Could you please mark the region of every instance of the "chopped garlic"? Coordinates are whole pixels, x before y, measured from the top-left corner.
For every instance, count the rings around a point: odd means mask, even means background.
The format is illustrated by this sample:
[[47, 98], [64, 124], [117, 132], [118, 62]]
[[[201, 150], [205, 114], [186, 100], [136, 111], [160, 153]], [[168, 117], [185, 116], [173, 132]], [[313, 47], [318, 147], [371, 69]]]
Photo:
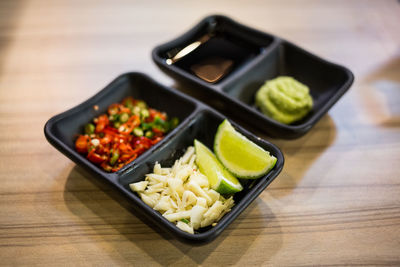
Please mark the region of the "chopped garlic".
[[188, 188], [198, 196], [203, 198], [206, 199], [208, 205], [210, 205], [212, 204], [212, 200], [208, 195], [198, 184], [193, 182], [194, 181], [190, 181], [188, 184]]
[[159, 198], [159, 194], [158, 193], [154, 193], [150, 194], [141, 193], [139, 194], [143, 201], [148, 205], [153, 208], [156, 204]]
[[157, 193], [159, 193], [163, 191], [164, 190], [164, 186], [163, 183], [157, 183], [159, 184], [155, 184], [147, 187], [147, 189], [145, 191], [146, 194]]
[[166, 211], [171, 209], [171, 205], [170, 198], [169, 196], [162, 196], [159, 201], [154, 207], [155, 210], [161, 211], [165, 210]]
[[154, 166], [153, 170], [154, 174], [161, 175], [162, 173], [161, 166], [157, 161], [156, 164]]
[[90, 141], [93, 146], [97, 147], [100, 143], [99, 139], [93, 139]]
[[148, 174], [147, 173], [146, 178], [150, 183], [157, 183], [161, 182], [165, 184], [166, 184], [167, 178], [167, 177], [163, 175], [153, 174]]
[[212, 224], [212, 223], [216, 221], [216, 220], [219, 216], [222, 211], [223, 213], [223, 211], [225, 207], [222, 203], [222, 202], [218, 200], [211, 206], [206, 213], [204, 213], [203, 219], [201, 222], [201, 227], [205, 227]]
[[218, 200], [212, 205], [204, 215], [205, 217], [209, 217], [215, 219], [218, 217], [218, 216], [222, 211], [225, 206], [224, 206], [222, 202]]
[[197, 198], [195, 194], [191, 191], [187, 190], [183, 192], [182, 199], [182, 204], [183, 208], [186, 208], [187, 206], [196, 204], [197, 200]]
[[197, 183], [200, 187], [204, 188], [204, 187], [208, 188], [209, 186], [208, 178], [204, 175], [202, 174], [198, 171], [194, 172], [193, 172], [190, 177], [189, 180], [195, 182], [193, 183]]
[[129, 185], [132, 191], [137, 192], [143, 201], [155, 210], [159, 211], [166, 219], [176, 224], [177, 227], [183, 231], [193, 234], [195, 230], [205, 226], [214, 225], [228, 212], [229, 212], [234, 204], [233, 198], [226, 199], [217, 192], [210, 188], [208, 178], [201, 173], [195, 163], [196, 156], [194, 147], [189, 147], [181, 158], [175, 161], [174, 165], [170, 168], [164, 168], [157, 162], [154, 164], [153, 173], [147, 174], [144, 181], [133, 183]]
[[188, 224], [181, 221], [178, 221], [176, 225], [176, 226], [182, 230], [191, 234], [195, 234], [194, 233], [193, 227], [189, 226]]
[[171, 168], [161, 168], [161, 175], [167, 175], [171, 172]]
[[190, 218], [190, 221], [193, 228], [196, 229], [200, 228], [200, 224], [204, 214], [207, 210], [208, 209], [202, 206], [196, 205], [194, 206], [193, 206]]
[[194, 163], [196, 158], [196, 155], [192, 155], [190, 159], [188, 164], [191, 168], [195, 168], [197, 171], [197, 167]]
[[138, 192], [143, 191], [145, 190], [148, 184], [148, 181], [141, 181], [139, 182], [133, 183], [129, 185], [132, 191]]
[[172, 193], [173, 193], [177, 192], [180, 197], [183, 193], [184, 189], [182, 180], [178, 179], [170, 178], [168, 178], [167, 183], [170, 189], [171, 191], [172, 189]]
[[208, 208], [207, 202], [206, 199], [202, 198], [203, 197], [199, 197], [197, 198], [197, 202], [196, 204], [203, 207]]
[[220, 194], [214, 190], [213, 189], [209, 189], [207, 192], [208, 196], [211, 198], [212, 202], [213, 203], [214, 203], [218, 200], [220, 199]]
[[191, 147], [188, 147], [185, 153], [180, 160], [182, 164], [186, 164], [189, 160], [192, 155], [194, 154], [195, 150], [193, 146], [189, 146]]
[[170, 214], [165, 215], [164, 217], [168, 220], [172, 222], [175, 222], [181, 220], [181, 219], [190, 218], [191, 214], [191, 211], [180, 211], [182, 212], [178, 212]]
[[186, 166], [182, 166], [182, 169], [178, 171], [175, 178], [177, 178], [183, 181], [183, 182], [186, 181], [187, 178], [192, 174], [193, 170], [189, 165], [184, 165]]

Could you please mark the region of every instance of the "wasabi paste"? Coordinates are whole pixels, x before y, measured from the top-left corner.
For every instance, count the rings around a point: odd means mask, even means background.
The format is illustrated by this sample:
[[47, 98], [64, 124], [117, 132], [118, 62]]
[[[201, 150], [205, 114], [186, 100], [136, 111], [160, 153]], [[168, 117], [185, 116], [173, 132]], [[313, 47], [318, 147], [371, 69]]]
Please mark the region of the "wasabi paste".
[[313, 101], [308, 87], [291, 77], [281, 76], [265, 82], [265, 84], [260, 88], [256, 94], [256, 106], [266, 115], [282, 123], [287, 124], [300, 120], [310, 111], [313, 105]]

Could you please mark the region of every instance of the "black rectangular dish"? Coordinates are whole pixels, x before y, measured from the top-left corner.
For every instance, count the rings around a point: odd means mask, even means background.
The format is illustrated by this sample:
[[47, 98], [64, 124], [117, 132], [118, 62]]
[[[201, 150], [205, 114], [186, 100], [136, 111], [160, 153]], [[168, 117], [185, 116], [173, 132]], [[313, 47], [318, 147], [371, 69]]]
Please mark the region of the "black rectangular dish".
[[[242, 25], [225, 16], [213, 15], [206, 18], [183, 35], [167, 43], [158, 46], [152, 50], [152, 57], [156, 64], [164, 71], [192, 90], [196, 90], [204, 94], [211, 105], [216, 98], [223, 104], [223, 110], [226, 110], [272, 136], [280, 138], [296, 138], [308, 132], [316, 123], [340, 98], [350, 87], [354, 78], [352, 73], [345, 67], [331, 63], [314, 55], [291, 43], [277, 37]], [[314, 103], [312, 110], [301, 120], [288, 125], [269, 118], [255, 107], [255, 93], [265, 81], [279, 76], [291, 76], [308, 86]], [[220, 56], [228, 60], [232, 65], [227, 69], [226, 74], [216, 81], [202, 79], [193, 68], [201, 59]], [[178, 60], [170, 61], [171, 57]]]
[[[198, 139], [211, 149], [218, 125], [226, 118], [211, 108], [192, 98], [172, 89], [162, 86], [142, 73], [128, 73], [120, 76], [94, 96], [81, 104], [67, 111], [53, 117], [47, 122], [44, 128], [44, 132], [47, 139], [52, 145], [80, 166], [87, 170], [96, 177], [106, 181], [115, 187], [130, 200], [138, 212], [138, 216], [143, 216], [150, 220], [164, 230], [184, 242], [194, 244], [203, 244], [213, 240], [273, 181], [283, 168], [284, 160], [282, 153], [275, 145], [259, 138], [232, 122], [233, 126], [242, 134], [258, 145], [264, 148], [277, 158], [277, 162], [274, 168], [266, 175], [244, 186], [244, 190], [234, 196], [235, 204], [231, 211], [222, 218], [215, 227], [205, 228], [194, 234], [190, 234], [181, 230], [164, 218], [161, 214], [145, 204], [136, 194], [130, 190], [129, 184], [144, 179], [146, 173], [151, 173], [155, 162], [159, 162], [162, 166], [167, 165], [172, 165], [174, 161], [182, 155], [185, 148], [193, 144], [194, 139]], [[110, 104], [121, 101], [126, 96], [132, 96], [144, 100], [152, 107], [165, 111], [170, 115], [180, 118], [180, 124], [161, 141], [117, 172], [111, 173], [106, 172], [92, 163], [74, 149], [74, 142], [78, 134], [82, 132], [83, 125], [98, 115], [104, 113]], [[96, 104], [99, 109], [92, 109]]]

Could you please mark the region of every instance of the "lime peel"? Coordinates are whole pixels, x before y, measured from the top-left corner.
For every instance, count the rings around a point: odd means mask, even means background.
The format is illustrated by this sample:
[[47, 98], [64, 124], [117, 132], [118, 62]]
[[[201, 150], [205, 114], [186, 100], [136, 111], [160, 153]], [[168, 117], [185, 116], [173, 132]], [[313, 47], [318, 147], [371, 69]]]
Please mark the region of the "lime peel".
[[256, 179], [266, 174], [275, 166], [277, 159], [273, 156], [270, 153], [251, 141], [235, 130], [228, 120], [225, 119], [218, 128], [214, 141], [214, 152], [221, 163], [233, 174], [238, 178], [247, 179]]
[[221, 194], [232, 194], [241, 191], [243, 188], [238, 179], [231, 174], [228, 170], [226, 170], [213, 153], [212, 151], [199, 141], [195, 139], [194, 143], [196, 152], [196, 163], [201, 171], [209, 180], [210, 185], [212, 189], [213, 189]]

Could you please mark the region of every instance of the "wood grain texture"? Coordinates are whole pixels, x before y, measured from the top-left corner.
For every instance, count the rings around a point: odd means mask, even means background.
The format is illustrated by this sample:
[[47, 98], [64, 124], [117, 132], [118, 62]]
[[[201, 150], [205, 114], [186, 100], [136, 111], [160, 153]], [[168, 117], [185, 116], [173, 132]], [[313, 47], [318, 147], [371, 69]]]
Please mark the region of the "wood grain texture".
[[[0, 4], [0, 136], [0, 265], [102, 266], [219, 265], [259, 266], [274, 265], [285, 266], [300, 265], [400, 265], [400, 5], [398, 1], [197, 1], [132, 1], [128, 0], [8, 1], [2, 0]], [[159, 71], [151, 59], [150, 52], [153, 47], [184, 32], [202, 18], [213, 13], [222, 13], [255, 28], [281, 36], [327, 59], [347, 66], [354, 72], [356, 79], [351, 89], [309, 133], [301, 138], [289, 141], [268, 138], [283, 150], [286, 160], [283, 172], [238, 219], [215, 241], [201, 248], [183, 245], [137, 217], [127, 201], [111, 188], [87, 174], [47, 143], [43, 133], [43, 126], [50, 117], [76, 105], [94, 94], [120, 73], [133, 70], [144, 72], [166, 85], [174, 85], [173, 81]]]

